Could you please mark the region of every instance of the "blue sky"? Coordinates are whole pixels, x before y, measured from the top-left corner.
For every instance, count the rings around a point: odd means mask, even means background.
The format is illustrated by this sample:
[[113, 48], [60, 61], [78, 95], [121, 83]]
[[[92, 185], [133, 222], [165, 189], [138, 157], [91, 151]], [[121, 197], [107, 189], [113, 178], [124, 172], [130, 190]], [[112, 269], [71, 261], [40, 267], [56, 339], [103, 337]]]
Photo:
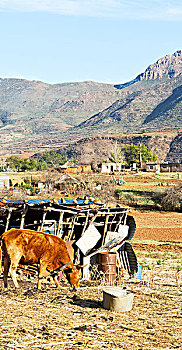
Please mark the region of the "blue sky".
[[40, 80], [50, 83], [55, 83], [90, 80], [107, 83], [122, 83], [134, 78], [138, 74], [146, 69], [148, 65], [167, 54], [171, 54], [182, 47], [182, 1], [146, 0], [38, 0], [0, 0], [0, 77], [18, 77], [33, 80]]

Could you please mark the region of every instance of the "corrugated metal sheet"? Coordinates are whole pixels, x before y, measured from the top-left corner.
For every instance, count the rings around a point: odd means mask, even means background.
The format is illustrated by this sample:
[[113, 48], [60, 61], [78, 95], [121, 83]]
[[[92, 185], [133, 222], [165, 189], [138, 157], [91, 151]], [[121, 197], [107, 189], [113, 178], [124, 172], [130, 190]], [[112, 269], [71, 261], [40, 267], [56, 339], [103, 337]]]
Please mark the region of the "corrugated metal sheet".
[[136, 229], [136, 223], [134, 217], [130, 215], [127, 215], [126, 224], [127, 226], [128, 224], [129, 228], [128, 235], [126, 239], [129, 240], [131, 240], [133, 237], [135, 233]]
[[120, 260], [121, 266], [128, 271], [129, 274], [132, 275], [138, 271], [137, 257], [136, 256], [131, 244], [129, 242], [125, 242], [118, 250], [118, 252]]

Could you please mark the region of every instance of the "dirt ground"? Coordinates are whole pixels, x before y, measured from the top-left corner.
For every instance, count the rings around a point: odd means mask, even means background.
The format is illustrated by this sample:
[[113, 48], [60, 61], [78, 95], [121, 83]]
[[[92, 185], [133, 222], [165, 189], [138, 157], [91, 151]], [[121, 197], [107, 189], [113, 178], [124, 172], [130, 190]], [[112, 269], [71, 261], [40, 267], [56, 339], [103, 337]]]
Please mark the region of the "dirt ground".
[[173, 242], [182, 242], [182, 213], [172, 212], [147, 211], [138, 211], [132, 210], [132, 215], [134, 216], [136, 223], [136, 232], [134, 237], [141, 239], [153, 240]]
[[38, 293], [31, 284], [25, 288], [18, 292], [12, 289], [6, 293], [1, 290], [1, 295], [0, 302], [1, 306], [0, 325], [1, 329], [0, 338], [0, 349], [116, 349], [126, 349], [131, 350], [142, 349], [181, 349], [182, 339], [181, 329], [182, 321], [182, 304], [181, 291], [176, 288], [171, 288], [162, 292], [145, 290], [135, 285], [128, 286], [134, 293], [134, 299], [132, 311], [121, 313], [117, 313], [105, 310], [101, 307], [101, 291], [98, 292], [98, 288], [88, 288], [84, 287], [80, 288], [76, 299], [68, 289], [57, 291], [49, 288]]
[[16, 349], [51, 349], [55, 350], [62, 349], [110, 349], [114, 350], [121, 349], [133, 350], [170, 349], [182, 349], [182, 281], [177, 283], [176, 276], [182, 257], [182, 243], [164, 243], [156, 242], [151, 244], [143, 243], [132, 243], [139, 262], [143, 267], [142, 280], [124, 278], [121, 286], [134, 293], [133, 307], [131, 311], [118, 313], [103, 309], [102, 304], [104, 283], [97, 286], [91, 283], [82, 282], [76, 296], [65, 283], [58, 291], [48, 282], [43, 285], [43, 291], [37, 292], [35, 279], [27, 282], [24, 277], [19, 291], [15, 290], [10, 279], [10, 289], [6, 292], [2, 287], [2, 277], [0, 281], [0, 350]]

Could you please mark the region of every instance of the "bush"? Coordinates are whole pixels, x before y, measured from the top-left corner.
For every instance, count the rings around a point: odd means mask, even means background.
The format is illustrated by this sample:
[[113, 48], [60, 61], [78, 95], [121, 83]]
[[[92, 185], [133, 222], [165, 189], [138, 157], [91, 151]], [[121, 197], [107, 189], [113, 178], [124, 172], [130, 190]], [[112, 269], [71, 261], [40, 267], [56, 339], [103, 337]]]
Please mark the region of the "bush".
[[182, 209], [182, 185], [179, 185], [174, 188], [168, 189], [163, 193], [160, 194], [156, 199], [159, 205], [159, 201], [163, 210], [172, 211]]

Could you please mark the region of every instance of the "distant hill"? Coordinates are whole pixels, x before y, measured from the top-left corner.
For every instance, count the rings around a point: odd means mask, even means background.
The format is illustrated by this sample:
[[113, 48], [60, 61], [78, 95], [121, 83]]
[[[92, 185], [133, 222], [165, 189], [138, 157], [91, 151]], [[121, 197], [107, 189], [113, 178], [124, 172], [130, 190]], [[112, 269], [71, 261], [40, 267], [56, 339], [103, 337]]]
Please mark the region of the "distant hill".
[[[34, 149], [38, 149], [46, 145], [57, 144], [59, 138], [63, 131], [78, 124], [93, 114], [107, 107], [120, 97], [122, 92], [116, 89], [113, 85], [109, 84], [96, 83], [90, 81], [78, 83], [48, 84], [38, 81], [29, 81], [22, 79], [0, 79], [0, 142], [1, 150], [0, 155], [4, 151], [9, 151], [15, 153], [20, 150], [29, 148]], [[65, 138], [63, 136], [61, 142]]]
[[8, 126], [22, 128], [26, 125], [33, 127], [31, 131], [36, 133], [38, 131], [43, 132], [46, 127], [53, 129], [56, 124], [60, 132], [72, 126], [76, 125], [87, 118], [94, 113], [99, 111], [105, 108], [118, 99], [121, 93], [110, 84], [106, 84], [91, 82], [52, 84], [48, 84], [38, 81], [29, 81], [22, 79], [0, 79], [0, 127]]
[[132, 144], [137, 145], [141, 142], [151, 149], [152, 153], [157, 155], [159, 161], [163, 160], [173, 162], [182, 160], [182, 128], [180, 132], [169, 131], [167, 132], [157, 132], [142, 134], [114, 135], [110, 135], [94, 136], [82, 139], [78, 141], [67, 146], [62, 147], [56, 151], [67, 158], [77, 159], [79, 163], [85, 164], [96, 163], [104, 160], [108, 160], [112, 153], [116, 151], [116, 148], [123, 144]]
[[[64, 147], [77, 141], [92, 136], [104, 135], [159, 132], [166, 130], [175, 130], [178, 135], [182, 125], [182, 51], [178, 50], [172, 55], [167, 55], [148, 67], [145, 71], [129, 82], [117, 85], [97, 83], [89, 81], [77, 83], [49, 84], [38, 81], [29, 81], [22, 79], [0, 79], [0, 155], [29, 151], [36, 152], [40, 150]], [[172, 150], [177, 150], [175, 145]]]

